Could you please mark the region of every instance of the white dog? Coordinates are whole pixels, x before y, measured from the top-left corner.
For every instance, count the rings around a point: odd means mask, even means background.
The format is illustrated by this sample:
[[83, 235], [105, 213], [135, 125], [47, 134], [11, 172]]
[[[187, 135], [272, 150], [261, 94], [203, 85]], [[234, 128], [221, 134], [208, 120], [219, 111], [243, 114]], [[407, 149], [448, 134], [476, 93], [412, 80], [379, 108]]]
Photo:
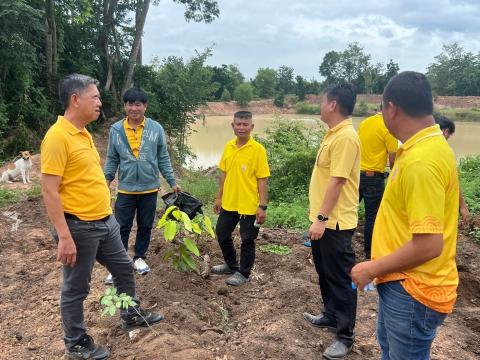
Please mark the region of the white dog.
[[21, 158], [14, 163], [9, 165], [8, 170], [4, 171], [1, 177], [1, 181], [11, 183], [17, 178], [21, 175], [24, 184], [30, 183], [30, 172], [32, 165], [31, 156], [29, 151], [23, 151], [19, 153], [21, 154]]

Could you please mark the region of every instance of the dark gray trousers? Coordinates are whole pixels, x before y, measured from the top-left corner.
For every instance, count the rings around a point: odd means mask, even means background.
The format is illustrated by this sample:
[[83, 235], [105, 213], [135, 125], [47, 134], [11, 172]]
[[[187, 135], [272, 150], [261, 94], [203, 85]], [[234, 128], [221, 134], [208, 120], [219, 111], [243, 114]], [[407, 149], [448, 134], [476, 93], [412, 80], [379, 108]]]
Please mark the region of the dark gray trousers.
[[[86, 221], [67, 219], [67, 223], [77, 248], [77, 261], [75, 267], [63, 266], [63, 281], [61, 289], [61, 314], [63, 326], [65, 346], [68, 348], [76, 344], [87, 333], [84, 321], [83, 303], [90, 290], [91, 275], [95, 260], [106, 267], [113, 277], [115, 286], [118, 293], [125, 293], [136, 299], [133, 263], [131, 259], [127, 254], [121, 240], [119, 225], [113, 215], [102, 221]], [[54, 237], [58, 242], [58, 237], [55, 231], [52, 231]]]

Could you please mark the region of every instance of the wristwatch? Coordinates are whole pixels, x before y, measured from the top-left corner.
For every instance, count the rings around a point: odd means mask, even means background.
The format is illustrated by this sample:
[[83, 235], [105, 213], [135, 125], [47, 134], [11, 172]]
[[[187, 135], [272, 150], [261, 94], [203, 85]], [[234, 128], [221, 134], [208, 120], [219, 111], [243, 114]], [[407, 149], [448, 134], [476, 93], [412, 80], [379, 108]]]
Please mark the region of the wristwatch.
[[259, 205], [258, 207], [263, 210], [266, 211], [267, 209], [267, 205]]
[[317, 216], [318, 221], [323, 222], [328, 221], [328, 217], [320, 214], [318, 215]]

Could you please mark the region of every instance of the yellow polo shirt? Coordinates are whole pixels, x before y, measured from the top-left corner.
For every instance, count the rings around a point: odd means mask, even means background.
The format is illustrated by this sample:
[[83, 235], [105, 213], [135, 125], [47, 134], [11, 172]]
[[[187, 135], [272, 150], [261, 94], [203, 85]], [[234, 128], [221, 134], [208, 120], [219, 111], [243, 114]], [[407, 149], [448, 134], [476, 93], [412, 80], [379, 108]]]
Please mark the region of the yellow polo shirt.
[[61, 180], [59, 192], [64, 212], [72, 214], [83, 220], [100, 220], [113, 212], [110, 206], [110, 194], [100, 162], [100, 158], [93, 142], [92, 137], [86, 128], [80, 130], [62, 116], [59, 116], [57, 122], [48, 130], [41, 144], [41, 173], [60, 176]]
[[359, 190], [360, 164], [360, 145], [357, 133], [355, 132], [351, 119], [346, 119], [336, 126], [328, 130], [318, 151], [311, 178], [309, 191], [310, 214], [309, 219], [313, 222], [317, 221], [317, 216], [324, 200], [326, 190], [331, 177], [338, 177], [345, 178], [346, 182], [341, 191], [338, 201], [330, 214], [328, 214], [329, 219], [326, 224], [326, 228], [335, 230], [338, 224], [340, 230], [354, 229], [357, 225], [358, 219]]
[[257, 179], [270, 177], [270, 172], [267, 160], [266, 149], [251, 137], [247, 143], [238, 149], [235, 137], [226, 144], [219, 165], [220, 170], [226, 173], [222, 198], [222, 208], [228, 211], [236, 211], [242, 215], [255, 215], [259, 204], [259, 196]]
[[[142, 136], [145, 125], [145, 117], [143, 120], [135, 129], [129, 125], [128, 121], [128, 117], [124, 119], [123, 125], [129, 145], [136, 159], [138, 160], [141, 143]], [[118, 190], [119, 193], [126, 194], [144, 194], [156, 192], [159, 190], [157, 189], [152, 189], [146, 191], [138, 192], [134, 192], [122, 190]]]
[[426, 306], [442, 313], [451, 313], [456, 299], [456, 291], [458, 284], [458, 275], [455, 261], [458, 219], [459, 197], [459, 185], [455, 158], [452, 150], [444, 138], [438, 124], [420, 131], [400, 146], [392, 172], [388, 179], [386, 189], [376, 219], [372, 241], [372, 259], [378, 259], [394, 252], [412, 239], [413, 234], [443, 234], [444, 243], [442, 252], [440, 256], [412, 269], [379, 277], [377, 283], [400, 280], [406, 291], [414, 298]]
[[361, 149], [361, 170], [366, 171], [384, 172], [387, 162], [388, 153], [393, 153], [397, 151], [398, 145], [398, 140], [391, 135], [384, 124], [383, 118], [381, 113], [378, 113], [362, 121], [359, 126], [358, 133], [360, 139]]

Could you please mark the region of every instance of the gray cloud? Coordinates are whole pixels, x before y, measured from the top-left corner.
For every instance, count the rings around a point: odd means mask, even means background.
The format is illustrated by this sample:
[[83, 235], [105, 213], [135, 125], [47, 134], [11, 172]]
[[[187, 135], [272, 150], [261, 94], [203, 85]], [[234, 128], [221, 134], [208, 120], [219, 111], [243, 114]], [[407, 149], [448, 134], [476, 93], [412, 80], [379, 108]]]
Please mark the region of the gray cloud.
[[373, 62], [388, 62], [390, 58], [399, 63], [401, 69], [424, 71], [441, 50], [442, 44], [456, 41], [466, 49], [477, 53], [480, 49], [480, 28], [478, 24], [480, 5], [479, 1], [429, 0], [379, 1], [367, 0], [356, 2], [344, 0], [326, 0], [322, 1], [298, 0], [294, 2], [285, 0], [265, 0], [259, 1], [219, 0], [220, 18], [209, 24], [186, 23], [184, 19], [182, 6], [166, 0], [156, 6], [152, 6], [146, 22], [143, 49], [145, 61], [149, 61], [155, 56], [161, 58], [172, 55], [188, 58], [194, 55], [194, 49], [201, 50], [215, 43], [213, 55], [209, 60], [209, 64], [236, 63], [247, 78], [254, 77], [258, 67], [278, 67], [283, 64], [294, 67], [296, 73], [308, 77], [319, 78], [318, 67], [325, 53], [331, 50], [343, 50], [349, 42], [359, 42], [372, 57]]

